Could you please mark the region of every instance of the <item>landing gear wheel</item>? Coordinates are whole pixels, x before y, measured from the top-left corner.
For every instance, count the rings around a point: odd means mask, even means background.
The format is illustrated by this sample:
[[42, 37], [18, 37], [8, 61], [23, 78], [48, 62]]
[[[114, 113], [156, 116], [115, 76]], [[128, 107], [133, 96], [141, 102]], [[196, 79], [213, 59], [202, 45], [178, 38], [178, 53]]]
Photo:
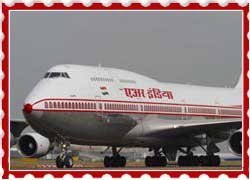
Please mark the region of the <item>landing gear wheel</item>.
[[119, 159], [116, 157], [112, 156], [111, 158], [110, 167], [119, 167]]
[[201, 166], [220, 166], [220, 157], [216, 155], [217, 156], [211, 155], [207, 156], [201, 156], [199, 157]]
[[151, 161], [152, 163], [151, 158], [152, 157], [148, 156], [145, 158], [145, 163], [146, 167], [150, 167], [151, 165]]
[[72, 152], [70, 149], [70, 143], [66, 141], [64, 140], [66, 139], [62, 139], [57, 143], [59, 143], [60, 153], [57, 157], [56, 160], [56, 167], [58, 168], [62, 168], [66, 167], [67, 168], [71, 168], [73, 167], [73, 163]]
[[67, 155], [66, 156], [64, 160], [64, 163], [67, 169], [68, 168], [72, 168], [73, 166], [73, 160], [71, 156]]
[[126, 165], [126, 158], [124, 156], [120, 156], [119, 153], [120, 152], [122, 148], [119, 148], [121, 149], [117, 151], [117, 149], [114, 145], [112, 148], [112, 153], [113, 155], [111, 157], [107, 156], [104, 157], [104, 167], [125, 167]]
[[105, 156], [104, 159], [104, 167], [125, 167], [126, 165], [126, 158], [123, 156], [116, 156], [108, 157], [110, 156]]
[[164, 167], [167, 165], [167, 161], [165, 157], [163, 156], [161, 156], [159, 160], [161, 160], [159, 162], [159, 166]]
[[220, 161], [221, 163], [220, 157], [218, 155], [214, 156], [214, 158], [213, 165], [216, 166], [220, 166]]
[[198, 156], [193, 156], [194, 155], [190, 156], [179, 156], [178, 161], [178, 165], [181, 166], [199, 166], [200, 164], [200, 160]]
[[110, 167], [111, 165], [111, 158], [109, 156], [105, 156], [104, 159], [104, 167]]
[[192, 166], [199, 166], [200, 165], [199, 158], [198, 156], [192, 156], [192, 160], [191, 158], [192, 164], [191, 162]]
[[120, 167], [125, 167], [126, 163], [126, 158], [123, 156], [121, 156], [120, 159]]
[[184, 166], [184, 156], [179, 156], [178, 159], [177, 163], [179, 167], [180, 166]]
[[63, 168], [64, 167], [64, 163], [63, 159], [59, 156], [57, 156], [56, 161], [56, 167], [59, 168]]
[[167, 161], [165, 157], [163, 156], [152, 156], [154, 157], [147, 156], [145, 159], [145, 163], [146, 167], [163, 167], [167, 165]]

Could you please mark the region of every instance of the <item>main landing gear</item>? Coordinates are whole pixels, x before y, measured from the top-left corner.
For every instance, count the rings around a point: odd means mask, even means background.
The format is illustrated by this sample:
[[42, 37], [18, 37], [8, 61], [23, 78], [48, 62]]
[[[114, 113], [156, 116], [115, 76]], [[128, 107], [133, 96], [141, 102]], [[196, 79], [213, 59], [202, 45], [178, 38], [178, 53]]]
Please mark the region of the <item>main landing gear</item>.
[[190, 149], [191, 148], [187, 148], [187, 151], [182, 150], [184, 149], [178, 149], [182, 152], [188, 155], [184, 156], [179, 156], [178, 161], [179, 162], [177, 162], [179, 166], [219, 166], [220, 164], [220, 157], [211, 153], [207, 153], [207, 155], [205, 156], [194, 156]]
[[107, 167], [125, 167], [126, 165], [126, 158], [124, 156], [120, 156], [119, 153], [121, 151], [121, 147], [118, 152], [116, 147], [112, 147], [112, 153], [113, 155], [111, 157], [107, 156], [104, 157], [104, 166]]
[[70, 146], [70, 144], [65, 142], [61, 143], [59, 145], [61, 152], [57, 157], [56, 160], [56, 164], [57, 168], [64, 168], [64, 167], [68, 168], [72, 168], [73, 166], [73, 162], [72, 153], [69, 148]]
[[160, 150], [159, 152], [159, 148], [155, 148], [154, 151], [154, 156], [147, 156], [145, 159], [145, 165], [148, 167], [165, 167], [167, 165], [167, 161], [165, 156], [162, 156]]

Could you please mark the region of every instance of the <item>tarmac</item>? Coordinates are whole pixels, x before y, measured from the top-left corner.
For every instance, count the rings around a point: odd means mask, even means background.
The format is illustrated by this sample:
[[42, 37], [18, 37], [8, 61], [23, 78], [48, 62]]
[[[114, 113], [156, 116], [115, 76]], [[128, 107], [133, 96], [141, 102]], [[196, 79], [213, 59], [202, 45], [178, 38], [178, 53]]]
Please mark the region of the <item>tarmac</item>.
[[[144, 162], [130, 162], [132, 161], [127, 162], [126, 167], [122, 168], [106, 168], [103, 166], [103, 162], [100, 161], [96, 162], [88, 162], [80, 160], [76, 160], [78, 161], [74, 161], [74, 166], [70, 169], [77, 170], [121, 170], [119, 169], [126, 170], [241, 170], [242, 168], [242, 161], [222, 161], [220, 166], [218, 167], [181, 167], [177, 166], [176, 162], [171, 162], [165, 167], [145, 167]], [[53, 160], [34, 159], [32, 158], [11, 158], [10, 163], [10, 169], [13, 170], [27, 170], [25, 169], [34, 170], [58, 170], [55, 165], [55, 161]], [[64, 169], [67, 170], [71, 170], [69, 169]]]

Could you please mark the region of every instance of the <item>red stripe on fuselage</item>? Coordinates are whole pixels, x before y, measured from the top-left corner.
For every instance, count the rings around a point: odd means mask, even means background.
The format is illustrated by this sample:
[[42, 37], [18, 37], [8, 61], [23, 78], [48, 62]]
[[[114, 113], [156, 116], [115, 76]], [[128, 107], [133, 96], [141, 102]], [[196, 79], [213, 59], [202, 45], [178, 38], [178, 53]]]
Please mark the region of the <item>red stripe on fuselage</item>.
[[186, 104], [174, 103], [170, 103], [154, 102], [145, 102], [133, 101], [117, 100], [108, 100], [92, 99], [77, 99], [67, 98], [69, 99], [61, 98], [47, 98], [38, 101], [34, 103], [33, 102], [33, 106], [41, 102], [46, 101], [53, 100], [70, 101], [87, 101], [104, 102], [108, 102], [127, 103], [131, 103], [148, 104], [152, 104], [150, 105], [157, 104], [173, 105], [186, 106], [190, 106], [207, 107], [214, 107], [223, 108], [227, 108], [242, 109], [241, 107], [237, 107], [242, 105], [219, 106], [211, 105], [207, 105], [191, 104]]

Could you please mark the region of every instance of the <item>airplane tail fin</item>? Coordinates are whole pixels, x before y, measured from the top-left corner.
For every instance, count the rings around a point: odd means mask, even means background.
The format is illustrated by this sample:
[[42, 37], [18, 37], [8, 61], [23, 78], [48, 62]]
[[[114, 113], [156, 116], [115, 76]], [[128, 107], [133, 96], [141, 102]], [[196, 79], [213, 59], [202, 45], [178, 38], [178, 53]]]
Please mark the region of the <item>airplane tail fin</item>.
[[242, 77], [243, 79], [242, 72], [237, 83], [235, 87], [236, 90], [242, 90], [242, 89], [243, 83], [242, 85], [243, 82]]

